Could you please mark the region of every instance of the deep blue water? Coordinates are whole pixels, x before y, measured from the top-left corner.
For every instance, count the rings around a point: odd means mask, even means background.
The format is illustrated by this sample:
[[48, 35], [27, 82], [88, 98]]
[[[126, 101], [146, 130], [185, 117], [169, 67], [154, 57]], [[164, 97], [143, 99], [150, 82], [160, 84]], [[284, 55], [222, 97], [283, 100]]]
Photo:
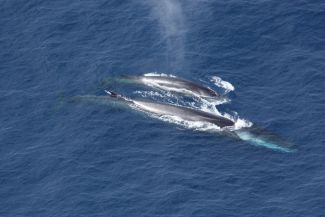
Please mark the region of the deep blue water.
[[[100, 0], [94, 1], [0, 0], [0, 216], [229, 216], [324, 216], [325, 210], [325, 40], [325, 1], [275, 1], [261, 0], [255, 1], [155, 0]], [[68, 97], [80, 95], [104, 95], [102, 80], [119, 74], [138, 75], [154, 71], [170, 74], [200, 82], [207, 81], [210, 76], [218, 76], [234, 85], [236, 89], [231, 96], [232, 102], [221, 107], [224, 111], [235, 111], [242, 117], [277, 133], [297, 145], [298, 152], [288, 154], [252, 145], [222, 136], [189, 130], [124, 109], [92, 104], [69, 102]], [[113, 84], [110, 88], [126, 91]]]

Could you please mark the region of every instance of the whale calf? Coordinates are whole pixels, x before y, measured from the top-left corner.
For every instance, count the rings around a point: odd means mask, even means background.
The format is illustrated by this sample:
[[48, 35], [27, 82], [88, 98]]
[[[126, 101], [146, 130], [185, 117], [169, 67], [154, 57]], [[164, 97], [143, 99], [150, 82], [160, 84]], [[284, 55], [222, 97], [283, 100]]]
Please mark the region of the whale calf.
[[198, 84], [188, 80], [182, 79], [176, 77], [164, 76], [160, 76], [122, 76], [116, 79], [117, 82], [134, 83], [139, 84], [167, 91], [169, 91], [186, 95], [198, 97], [206, 99], [215, 99], [221, 96], [218, 93], [208, 87]]

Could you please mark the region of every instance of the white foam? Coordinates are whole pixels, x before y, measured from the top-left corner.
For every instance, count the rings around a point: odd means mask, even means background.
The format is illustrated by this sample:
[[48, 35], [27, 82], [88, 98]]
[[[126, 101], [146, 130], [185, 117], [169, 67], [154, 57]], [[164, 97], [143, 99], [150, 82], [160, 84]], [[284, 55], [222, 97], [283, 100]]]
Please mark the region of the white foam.
[[169, 77], [177, 77], [175, 75], [162, 73], [154, 72], [148, 72], [150, 73], [145, 73], [144, 76], [151, 77], [149, 76], [154, 76]]
[[173, 95], [171, 92], [165, 91], [134, 91], [134, 93], [144, 98], [148, 98], [155, 99], [159, 98], [161, 100], [173, 104], [175, 100], [178, 101], [178, 100], [177, 96]]
[[169, 93], [164, 94], [160, 92], [154, 91], [134, 91], [134, 93], [138, 94], [143, 97], [147, 98], [148, 97], [156, 97], [165, 98], [167, 94], [168, 97], [170, 97], [170, 95], [173, 95]]
[[177, 116], [168, 115], [164, 115], [160, 116], [154, 115], [151, 114], [150, 116], [161, 120], [167, 122], [175, 124], [183, 127], [187, 129], [189, 129], [206, 132], [218, 132], [222, 131], [222, 129], [216, 125], [211, 123], [198, 121], [190, 121], [184, 120], [181, 118]]
[[222, 113], [217, 109], [216, 105], [218, 105], [218, 102], [211, 102], [204, 100], [202, 100], [203, 103], [201, 104], [200, 109], [200, 110], [218, 115], [231, 120], [235, 123], [233, 127], [229, 127], [226, 129], [233, 130], [237, 130], [246, 127], [251, 127], [253, 123], [245, 119], [239, 117], [237, 113], [235, 111], [235, 115], [232, 115], [228, 113]]
[[217, 86], [222, 88], [225, 89], [226, 94], [227, 93], [231, 91], [234, 91], [235, 89], [235, 88], [230, 82], [222, 80], [220, 77], [216, 76], [212, 76], [210, 80]]

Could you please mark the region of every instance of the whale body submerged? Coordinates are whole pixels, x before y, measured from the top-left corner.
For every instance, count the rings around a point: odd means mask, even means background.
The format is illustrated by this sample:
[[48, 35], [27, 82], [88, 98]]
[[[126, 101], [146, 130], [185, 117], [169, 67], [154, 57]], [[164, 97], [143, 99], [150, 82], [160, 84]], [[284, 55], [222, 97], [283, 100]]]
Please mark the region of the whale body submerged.
[[143, 85], [167, 91], [193, 96], [204, 98], [218, 98], [219, 94], [213, 90], [208, 87], [202, 86], [204, 85], [197, 84], [191, 81], [175, 77], [165, 76], [122, 76], [116, 80], [120, 82], [133, 83], [141, 84]]

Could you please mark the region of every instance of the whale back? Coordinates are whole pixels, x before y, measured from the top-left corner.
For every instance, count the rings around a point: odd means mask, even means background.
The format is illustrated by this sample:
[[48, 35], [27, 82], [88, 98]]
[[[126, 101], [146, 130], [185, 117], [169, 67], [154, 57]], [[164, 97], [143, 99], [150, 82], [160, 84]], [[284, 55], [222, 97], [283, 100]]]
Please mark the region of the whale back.
[[159, 103], [147, 101], [137, 100], [133, 100], [134, 105], [138, 108], [147, 112], [149, 112], [158, 115], [166, 115], [177, 116], [186, 121], [200, 121], [215, 124], [221, 128], [234, 125], [234, 122], [232, 120], [210, 113], [190, 108], [163, 103]]
[[163, 90], [176, 92], [186, 94], [199, 96], [204, 97], [217, 97], [219, 96], [216, 92], [209, 88], [202, 85], [197, 84], [191, 81], [177, 78], [176, 77], [158, 76], [123, 76], [123, 79], [128, 79], [132, 80], [137, 83], [143, 84], [149, 86], [158, 88]]

